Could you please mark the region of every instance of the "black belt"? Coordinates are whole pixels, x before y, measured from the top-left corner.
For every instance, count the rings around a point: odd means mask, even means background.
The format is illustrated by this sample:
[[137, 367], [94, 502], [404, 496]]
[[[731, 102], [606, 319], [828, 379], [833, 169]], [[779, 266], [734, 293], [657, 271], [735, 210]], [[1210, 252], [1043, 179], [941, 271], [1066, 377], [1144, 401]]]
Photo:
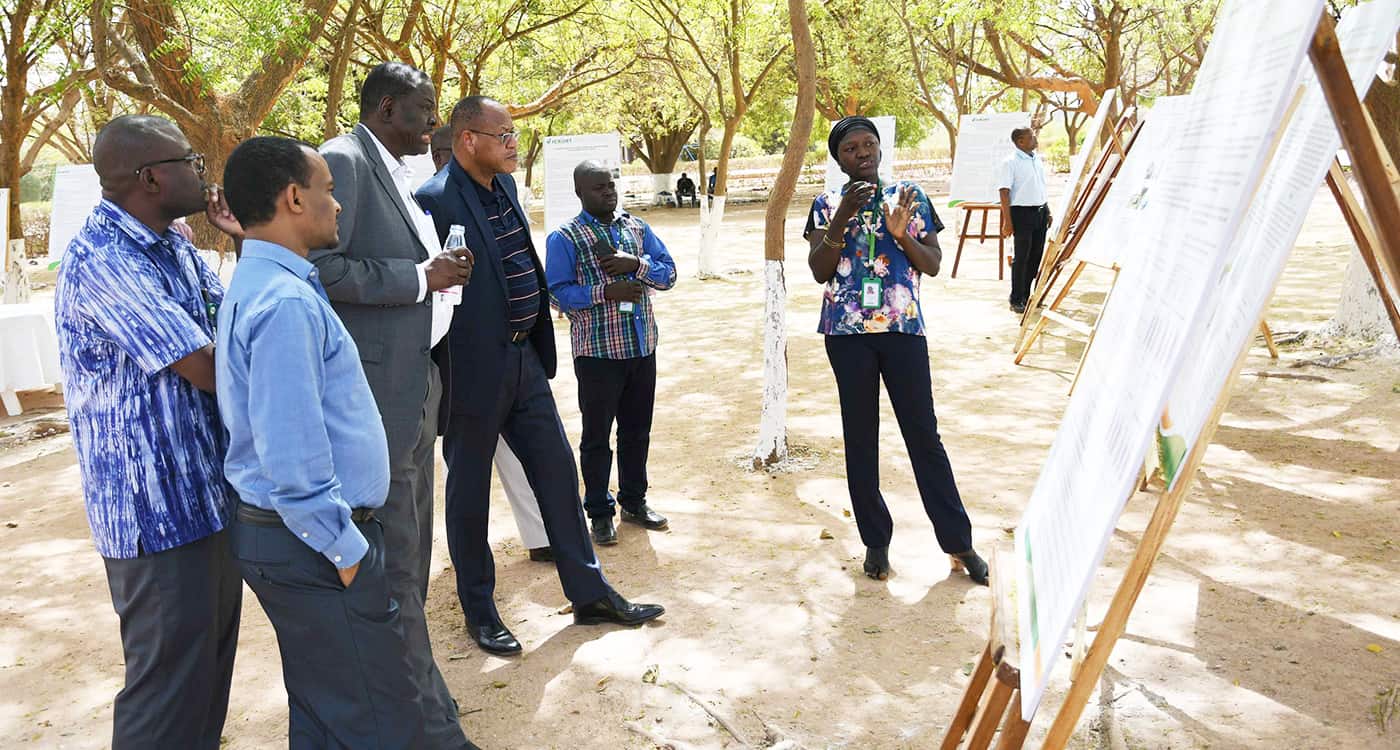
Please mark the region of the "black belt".
[[[239, 502], [237, 508], [237, 518], [241, 522], [259, 526], [274, 527], [281, 527], [285, 525], [281, 516], [275, 511], [265, 510], [243, 502]], [[374, 518], [374, 510], [370, 508], [354, 508], [351, 513], [351, 521], [358, 523], [368, 522]]]
[[522, 331], [518, 331], [512, 332], [510, 339], [511, 343], [518, 345], [520, 345], [527, 341], [531, 332], [530, 330], [526, 330]]

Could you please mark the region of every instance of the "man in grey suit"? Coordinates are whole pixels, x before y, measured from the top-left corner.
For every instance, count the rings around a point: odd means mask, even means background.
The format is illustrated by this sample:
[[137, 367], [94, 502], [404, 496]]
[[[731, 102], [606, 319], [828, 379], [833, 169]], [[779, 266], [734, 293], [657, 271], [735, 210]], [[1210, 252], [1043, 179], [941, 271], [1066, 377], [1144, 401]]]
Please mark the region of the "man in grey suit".
[[[432, 542], [433, 459], [441, 384], [431, 357], [435, 291], [469, 282], [472, 260], [468, 252], [459, 257], [441, 252], [433, 223], [412, 197], [404, 155], [426, 153], [437, 121], [436, 91], [425, 74], [403, 63], [384, 63], [374, 68], [366, 78], [360, 93], [360, 121], [351, 132], [326, 142], [320, 150], [333, 175], [335, 199], [343, 206], [338, 219], [339, 245], [332, 250], [313, 252], [310, 257], [334, 308], [355, 340], [366, 377], [384, 423], [390, 461], [390, 482], [387, 500], [377, 516], [383, 524], [389, 592], [399, 603], [414, 681], [422, 693], [429, 748], [458, 748], [466, 746], [453, 699], [432, 656], [424, 611]], [[451, 308], [439, 303], [437, 314], [450, 314]]]

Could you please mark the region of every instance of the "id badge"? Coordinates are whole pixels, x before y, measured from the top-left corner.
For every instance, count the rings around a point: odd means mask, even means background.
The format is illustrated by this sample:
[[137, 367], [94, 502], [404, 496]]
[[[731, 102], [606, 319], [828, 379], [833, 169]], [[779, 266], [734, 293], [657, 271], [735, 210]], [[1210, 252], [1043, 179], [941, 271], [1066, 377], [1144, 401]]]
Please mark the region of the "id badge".
[[878, 277], [867, 277], [862, 281], [861, 296], [861, 302], [862, 308], [869, 310], [881, 307], [882, 301], [882, 280]]

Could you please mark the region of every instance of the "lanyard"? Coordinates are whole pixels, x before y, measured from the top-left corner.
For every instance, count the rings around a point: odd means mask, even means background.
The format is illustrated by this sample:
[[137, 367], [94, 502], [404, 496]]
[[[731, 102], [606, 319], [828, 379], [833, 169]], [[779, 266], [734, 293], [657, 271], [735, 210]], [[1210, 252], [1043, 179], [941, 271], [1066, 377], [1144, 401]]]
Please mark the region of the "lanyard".
[[877, 239], [875, 229], [881, 215], [880, 211], [882, 207], [882, 185], [877, 181], [876, 189], [873, 199], [873, 208], [862, 210], [862, 220], [866, 233], [868, 252], [866, 263], [867, 267], [873, 267], [876, 255], [876, 245]]

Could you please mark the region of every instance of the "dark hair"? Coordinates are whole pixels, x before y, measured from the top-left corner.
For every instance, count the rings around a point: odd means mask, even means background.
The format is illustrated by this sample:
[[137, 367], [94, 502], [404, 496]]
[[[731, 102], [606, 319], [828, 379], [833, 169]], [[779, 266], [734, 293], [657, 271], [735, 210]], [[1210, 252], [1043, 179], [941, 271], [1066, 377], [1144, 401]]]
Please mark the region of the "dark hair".
[[463, 98], [454, 106], [449, 119], [454, 138], [467, 128], [482, 112], [486, 103], [496, 103], [494, 99], [480, 95], [472, 95]]
[[1011, 139], [1013, 143], [1017, 142], [1021, 137], [1032, 133], [1033, 132], [1032, 128], [1026, 127], [1019, 127], [1011, 130]]
[[425, 73], [409, 65], [399, 62], [386, 62], [375, 66], [366, 77], [360, 89], [360, 120], [366, 120], [377, 110], [383, 98], [388, 97], [396, 99], [406, 96], [424, 84], [432, 82]]
[[309, 144], [293, 139], [281, 137], [261, 136], [245, 140], [231, 154], [225, 166], [224, 179], [227, 200], [232, 213], [245, 228], [264, 224], [275, 218], [277, 198], [288, 185], [294, 182], [302, 187], [309, 187], [311, 171], [306, 150], [312, 148]]

